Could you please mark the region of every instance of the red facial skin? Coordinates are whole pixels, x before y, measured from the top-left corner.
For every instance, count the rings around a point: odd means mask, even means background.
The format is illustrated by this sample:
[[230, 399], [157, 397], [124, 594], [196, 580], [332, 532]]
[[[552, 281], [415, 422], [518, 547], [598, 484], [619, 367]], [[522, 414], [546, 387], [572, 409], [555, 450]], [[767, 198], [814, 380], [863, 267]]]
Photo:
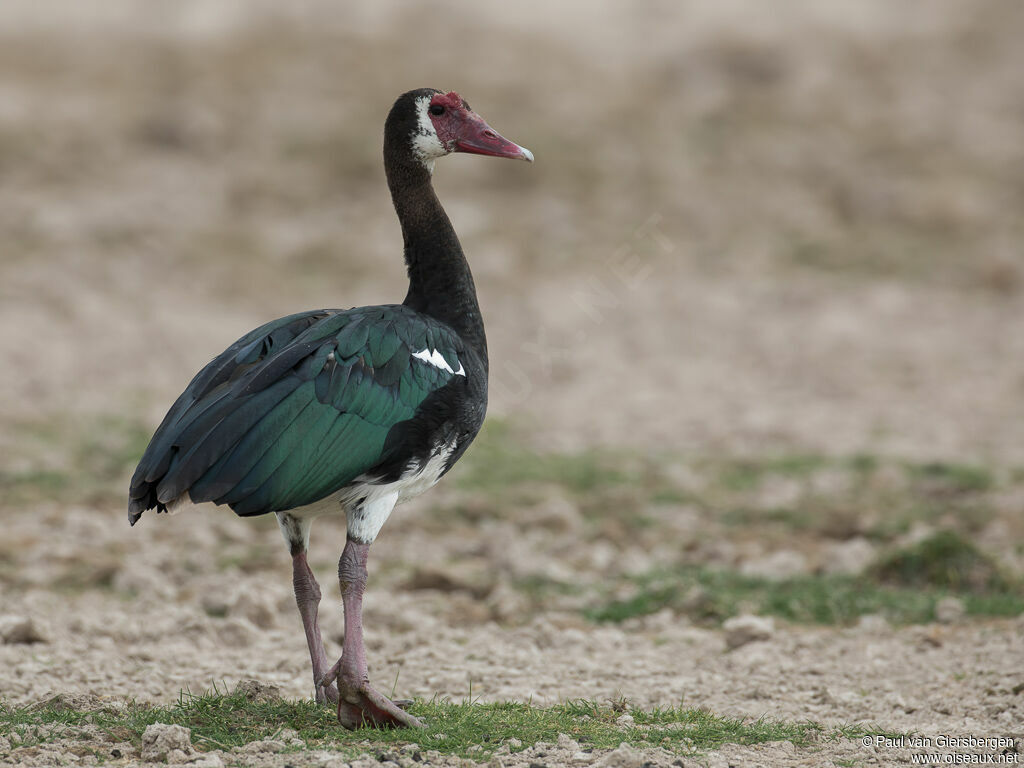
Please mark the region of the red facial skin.
[[[444, 94], [436, 94], [431, 100], [428, 113], [440, 141], [449, 152], [461, 152], [532, 161], [532, 154], [518, 145], [506, 139], [490, 128], [482, 118], [470, 109], [468, 105], [455, 91]], [[440, 115], [433, 113], [439, 108], [444, 109]]]

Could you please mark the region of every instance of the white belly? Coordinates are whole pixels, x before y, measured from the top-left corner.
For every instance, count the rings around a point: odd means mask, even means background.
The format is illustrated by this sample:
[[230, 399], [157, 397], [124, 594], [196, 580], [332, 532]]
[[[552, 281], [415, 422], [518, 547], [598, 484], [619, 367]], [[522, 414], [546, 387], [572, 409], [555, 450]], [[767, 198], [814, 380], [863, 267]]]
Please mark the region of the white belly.
[[302, 520], [306, 520], [322, 515], [344, 512], [347, 517], [348, 536], [358, 541], [368, 543], [374, 540], [396, 505], [420, 495], [437, 483], [455, 446], [454, 441], [439, 447], [426, 462], [409, 465], [398, 480], [388, 483], [374, 482], [374, 477], [360, 476], [350, 485], [326, 498], [312, 504], [289, 511], [287, 515]]

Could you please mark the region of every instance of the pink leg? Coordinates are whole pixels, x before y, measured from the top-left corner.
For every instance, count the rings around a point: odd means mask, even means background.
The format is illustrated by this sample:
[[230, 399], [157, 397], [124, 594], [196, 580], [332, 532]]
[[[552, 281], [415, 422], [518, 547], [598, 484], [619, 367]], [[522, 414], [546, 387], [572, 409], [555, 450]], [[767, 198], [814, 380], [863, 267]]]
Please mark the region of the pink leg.
[[369, 684], [361, 615], [361, 606], [367, 578], [366, 562], [370, 545], [348, 538], [339, 563], [339, 576], [345, 617], [344, 648], [342, 656], [323, 678], [321, 683], [337, 680], [339, 694], [338, 707], [339, 722], [350, 730], [365, 725], [381, 727], [424, 727], [423, 723], [374, 689]]
[[293, 584], [296, 601], [303, 625], [311, 658], [316, 697], [319, 703], [329, 702], [336, 704], [338, 700], [338, 692], [334, 684], [325, 685], [321, 683], [328, 669], [328, 664], [318, 623], [318, 608], [321, 598], [320, 589], [308, 564], [305, 550], [298, 550], [293, 555]]

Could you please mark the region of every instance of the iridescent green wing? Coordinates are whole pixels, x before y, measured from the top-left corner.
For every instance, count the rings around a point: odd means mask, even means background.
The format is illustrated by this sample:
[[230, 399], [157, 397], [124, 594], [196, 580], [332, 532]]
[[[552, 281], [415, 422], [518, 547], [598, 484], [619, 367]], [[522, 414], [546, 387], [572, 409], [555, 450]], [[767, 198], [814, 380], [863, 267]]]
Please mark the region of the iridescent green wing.
[[291, 509], [320, 500], [388, 459], [387, 436], [395, 426], [412, 418], [428, 396], [464, 375], [458, 338], [449, 328], [399, 305], [344, 311], [327, 310], [288, 317], [263, 326], [239, 340], [197, 375], [159, 427], [133, 478], [130, 492], [132, 517], [153, 506], [160, 508], [187, 492], [194, 502], [210, 501], [231, 506], [241, 516]]

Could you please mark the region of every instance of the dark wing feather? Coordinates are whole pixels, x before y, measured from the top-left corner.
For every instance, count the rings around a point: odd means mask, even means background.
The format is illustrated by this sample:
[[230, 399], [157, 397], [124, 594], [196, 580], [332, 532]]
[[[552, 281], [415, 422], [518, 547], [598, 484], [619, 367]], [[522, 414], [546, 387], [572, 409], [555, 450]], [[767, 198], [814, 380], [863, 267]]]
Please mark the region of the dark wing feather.
[[451, 329], [400, 305], [347, 310], [324, 310], [281, 318], [246, 335], [200, 371], [172, 407], [155, 434], [132, 479], [130, 491], [130, 520], [134, 523], [146, 508], [162, 509], [186, 492], [194, 502], [210, 501], [229, 505], [241, 516], [280, 511], [316, 502], [390, 459], [399, 446], [387, 438], [396, 427], [409, 421], [428, 397], [453, 381], [455, 374], [412, 356], [417, 352], [438, 350], [453, 370], [459, 370], [462, 345]]

